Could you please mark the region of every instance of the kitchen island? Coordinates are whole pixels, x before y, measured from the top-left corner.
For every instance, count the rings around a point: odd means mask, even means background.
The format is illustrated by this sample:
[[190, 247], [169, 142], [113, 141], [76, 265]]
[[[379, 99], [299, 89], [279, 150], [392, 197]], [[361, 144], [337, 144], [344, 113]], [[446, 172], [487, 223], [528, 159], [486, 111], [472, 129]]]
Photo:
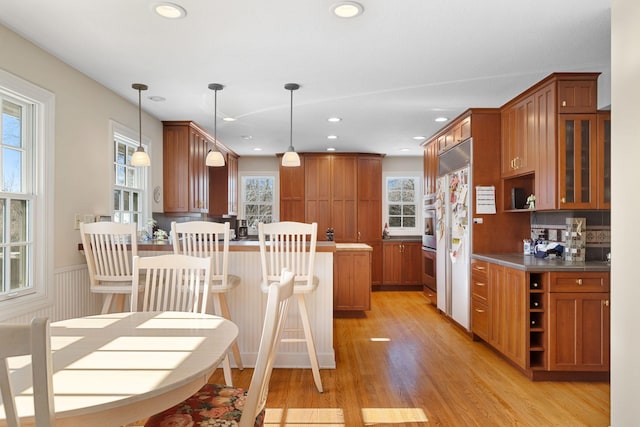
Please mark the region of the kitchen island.
[[[262, 277], [259, 243], [257, 240], [234, 240], [229, 242], [230, 250], [228, 272], [241, 278], [239, 286], [228, 293], [227, 298], [231, 314], [232, 320], [239, 327], [238, 343], [244, 366], [254, 367], [257, 356], [267, 296], [261, 291], [260, 284]], [[315, 274], [319, 280], [317, 291], [305, 296], [320, 368], [333, 369], [336, 365], [333, 344], [333, 266], [336, 243], [327, 241], [318, 241], [316, 247]], [[304, 368], [311, 367], [305, 343], [281, 343], [275, 363], [275, 367]], [[138, 256], [151, 256], [172, 252], [174, 247], [167, 240], [150, 240], [138, 242]], [[297, 304], [290, 305], [288, 327], [294, 328], [301, 327]], [[82, 250], [81, 244], [77, 247]]]
[[473, 254], [471, 262], [471, 322], [473, 338], [487, 343], [533, 380], [593, 380], [606, 381], [609, 377], [610, 328], [610, 264], [601, 261], [569, 262], [559, 259], [538, 258], [521, 254]]

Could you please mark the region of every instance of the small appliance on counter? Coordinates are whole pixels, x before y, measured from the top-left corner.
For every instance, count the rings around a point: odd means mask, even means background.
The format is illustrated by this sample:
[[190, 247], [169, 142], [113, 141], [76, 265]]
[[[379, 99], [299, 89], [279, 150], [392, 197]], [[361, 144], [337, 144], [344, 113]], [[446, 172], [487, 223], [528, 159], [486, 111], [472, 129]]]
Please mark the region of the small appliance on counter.
[[248, 230], [247, 223], [246, 219], [241, 219], [240, 221], [239, 219], [239, 224], [238, 228], [237, 237], [240, 239], [244, 239], [248, 238]]

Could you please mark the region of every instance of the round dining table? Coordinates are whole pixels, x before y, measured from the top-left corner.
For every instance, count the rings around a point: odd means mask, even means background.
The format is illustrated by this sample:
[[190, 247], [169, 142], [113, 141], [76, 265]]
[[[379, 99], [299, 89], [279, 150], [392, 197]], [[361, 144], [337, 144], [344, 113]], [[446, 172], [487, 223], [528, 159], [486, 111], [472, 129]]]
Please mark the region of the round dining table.
[[[53, 384], [56, 426], [111, 427], [127, 424], [161, 411], [185, 399], [204, 385], [221, 362], [238, 336], [238, 327], [232, 322], [215, 315], [179, 312], [128, 312], [106, 314], [70, 319], [51, 323], [51, 342], [53, 365]], [[31, 384], [30, 357], [17, 357], [10, 361], [11, 376], [22, 426], [33, 425], [33, 400]], [[0, 400], [0, 426], [6, 426], [3, 409]]]

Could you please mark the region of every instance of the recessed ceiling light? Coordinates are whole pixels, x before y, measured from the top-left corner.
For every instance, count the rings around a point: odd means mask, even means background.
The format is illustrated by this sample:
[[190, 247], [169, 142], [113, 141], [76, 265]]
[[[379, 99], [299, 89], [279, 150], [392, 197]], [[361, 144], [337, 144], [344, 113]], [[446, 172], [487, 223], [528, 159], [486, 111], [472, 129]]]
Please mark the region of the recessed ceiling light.
[[244, 135], [240, 137], [244, 140], [251, 140], [253, 137], [250, 135]]
[[416, 140], [422, 140], [427, 139], [423, 136], [414, 136], [413, 139]]
[[263, 149], [259, 147], [255, 147], [254, 146], [253, 151], [262, 151]]
[[162, 102], [166, 100], [167, 99], [161, 96], [149, 96], [148, 99], [155, 102]]
[[328, 134], [327, 139], [331, 140], [335, 140], [339, 138], [338, 137], [337, 135], [329, 135]]
[[335, 15], [341, 18], [352, 18], [362, 14], [364, 10], [363, 6], [357, 2], [351, 1], [341, 1], [341, 2], [334, 4], [331, 9]]
[[405, 152], [411, 151], [408, 149], [410, 148], [402, 148], [398, 151]]
[[232, 122], [236, 121], [236, 119], [232, 117], [224, 117], [222, 120], [226, 122]]
[[334, 147], [330, 147], [325, 150], [327, 151], [336, 151], [336, 149]]
[[437, 122], [444, 122], [448, 120], [448, 118], [444, 117], [439, 117], [434, 120]]
[[154, 11], [159, 15], [165, 18], [172, 19], [179, 19], [185, 17], [187, 13], [185, 9], [177, 4], [164, 2], [154, 4]]
[[332, 122], [340, 122], [342, 119], [338, 117], [331, 117], [327, 119], [327, 121]]

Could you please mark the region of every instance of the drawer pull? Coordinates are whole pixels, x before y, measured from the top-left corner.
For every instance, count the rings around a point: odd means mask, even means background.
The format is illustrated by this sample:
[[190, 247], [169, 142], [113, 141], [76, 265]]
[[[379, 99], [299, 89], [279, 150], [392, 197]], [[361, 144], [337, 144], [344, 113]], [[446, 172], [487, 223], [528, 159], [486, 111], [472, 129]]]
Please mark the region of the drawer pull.
[[476, 285], [479, 286], [484, 286], [482, 287], [486, 286], [486, 284], [481, 282], [476, 282]]
[[476, 307], [475, 311], [479, 313], [483, 313], [486, 311], [482, 309], [477, 309]]
[[582, 279], [577, 279], [576, 282], [578, 285], [582, 285], [583, 283]]
[[477, 270], [484, 270], [487, 268], [483, 266], [475, 266], [474, 268]]

